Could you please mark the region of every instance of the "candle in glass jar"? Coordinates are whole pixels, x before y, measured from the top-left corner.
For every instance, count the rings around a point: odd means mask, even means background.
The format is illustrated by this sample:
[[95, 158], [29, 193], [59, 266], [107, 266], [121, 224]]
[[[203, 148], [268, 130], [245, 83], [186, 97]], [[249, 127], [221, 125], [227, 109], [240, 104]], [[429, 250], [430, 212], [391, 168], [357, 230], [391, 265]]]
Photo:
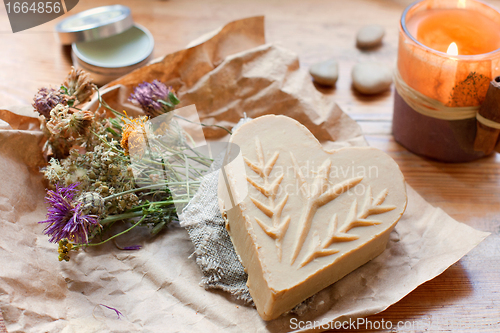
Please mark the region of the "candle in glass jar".
[[464, 8], [443, 8], [439, 9], [434, 9], [418, 12], [407, 22], [408, 31], [421, 43], [435, 50], [447, 53], [451, 44], [455, 43], [459, 55], [475, 55], [488, 53], [500, 48], [500, 32], [498, 23], [488, 17], [477, 11], [468, 10]]
[[[398, 53], [398, 70], [403, 80], [413, 89], [449, 107], [459, 107], [480, 105], [485, 95], [489, 81], [500, 72], [500, 13], [491, 7], [478, 1], [434, 0], [420, 2], [408, 9], [403, 15], [401, 35]], [[445, 54], [452, 43], [457, 46], [456, 53]]]
[[396, 87], [393, 123], [393, 133], [396, 141], [415, 153], [447, 162], [460, 162], [473, 160], [485, 155], [481, 152], [475, 151], [473, 146], [476, 132], [476, 112], [484, 100], [490, 81], [500, 74], [500, 11], [482, 2], [474, 0], [422, 0], [411, 5], [404, 11], [401, 20], [396, 77], [395, 81]]

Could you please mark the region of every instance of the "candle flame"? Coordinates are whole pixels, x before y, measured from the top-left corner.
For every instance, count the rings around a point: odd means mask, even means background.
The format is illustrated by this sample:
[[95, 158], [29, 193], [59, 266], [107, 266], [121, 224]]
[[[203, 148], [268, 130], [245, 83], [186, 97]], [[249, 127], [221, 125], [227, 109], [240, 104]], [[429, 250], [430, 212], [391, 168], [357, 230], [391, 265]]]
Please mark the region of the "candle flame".
[[460, 8], [466, 8], [466, 0], [458, 0], [458, 2], [457, 7]]
[[458, 48], [455, 42], [452, 42], [449, 46], [446, 53], [450, 55], [452, 55], [457, 56], [458, 54]]

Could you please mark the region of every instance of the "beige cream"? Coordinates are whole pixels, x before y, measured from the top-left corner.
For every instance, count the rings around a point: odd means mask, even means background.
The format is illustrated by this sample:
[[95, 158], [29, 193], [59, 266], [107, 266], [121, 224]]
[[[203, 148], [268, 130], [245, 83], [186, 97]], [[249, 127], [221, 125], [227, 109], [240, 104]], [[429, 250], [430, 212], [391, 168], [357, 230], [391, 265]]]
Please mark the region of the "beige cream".
[[309, 130], [295, 120], [285, 116], [268, 115], [253, 120], [240, 127], [231, 137], [231, 142], [239, 146], [245, 167], [235, 161], [225, 167], [219, 183], [219, 199], [221, 210], [227, 219], [227, 228], [236, 250], [249, 276], [248, 285], [260, 316], [265, 320], [273, 319], [380, 254], [385, 249], [390, 233], [405, 210], [407, 201], [404, 178], [397, 164], [387, 155], [378, 149], [367, 147], [344, 148], [336, 151], [325, 151]]

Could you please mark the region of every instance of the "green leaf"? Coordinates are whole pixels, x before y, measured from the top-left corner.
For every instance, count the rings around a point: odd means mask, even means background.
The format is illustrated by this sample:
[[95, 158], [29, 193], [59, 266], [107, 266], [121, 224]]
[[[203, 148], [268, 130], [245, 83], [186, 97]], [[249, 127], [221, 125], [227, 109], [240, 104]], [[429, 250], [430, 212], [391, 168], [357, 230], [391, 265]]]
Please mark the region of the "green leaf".
[[112, 135], [113, 133], [113, 135], [118, 137], [119, 135], [118, 133], [111, 128], [107, 127], [109, 128], [106, 128], [106, 131], [110, 132]]
[[176, 97], [174, 93], [170, 92], [169, 93], [169, 100], [174, 104], [172, 105], [176, 105], [180, 103], [180, 100]]
[[171, 103], [167, 101], [162, 100], [158, 100], [158, 102], [159, 102], [164, 105], [165, 105], [169, 108], [174, 108], [174, 105]]
[[122, 122], [116, 118], [112, 118], [110, 121], [113, 126], [114, 127], [120, 130], [121, 132], [122, 126]]
[[163, 221], [154, 226], [151, 232], [151, 234], [155, 235], [156, 234], [162, 230], [166, 225], [166, 221]]

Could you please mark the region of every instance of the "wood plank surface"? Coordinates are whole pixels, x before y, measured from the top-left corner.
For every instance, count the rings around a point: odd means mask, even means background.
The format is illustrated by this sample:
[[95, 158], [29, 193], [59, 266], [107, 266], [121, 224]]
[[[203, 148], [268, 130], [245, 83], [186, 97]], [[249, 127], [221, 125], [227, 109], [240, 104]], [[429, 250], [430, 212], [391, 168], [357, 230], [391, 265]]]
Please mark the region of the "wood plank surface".
[[[335, 89], [317, 88], [331, 97], [354, 119], [361, 125], [370, 144], [389, 153], [399, 164], [409, 184], [434, 206], [441, 208], [454, 218], [475, 228], [493, 233], [485, 241], [440, 276], [424, 284], [387, 310], [367, 319], [391, 321], [395, 327], [399, 321], [409, 321], [414, 325], [391, 330], [401, 332], [500, 332], [500, 158], [496, 155], [468, 164], [444, 164], [416, 156], [395, 142], [391, 134], [393, 91], [369, 98], [356, 93], [351, 88], [350, 70], [357, 61], [376, 60], [395, 66], [398, 34], [398, 23], [403, 9], [412, 1], [400, 0], [288, 0], [179, 0], [169, 1], [149, 0], [125, 1], [119, 2], [132, 8], [134, 20], [151, 30], [156, 42], [155, 56], [160, 56], [183, 48], [189, 41], [234, 19], [265, 14], [267, 42], [276, 42], [297, 53], [304, 68], [317, 61], [335, 58], [340, 62], [340, 77]], [[51, 22], [24, 32], [12, 34], [4, 7], [0, 5], [0, 106], [29, 104], [37, 88], [50, 84], [54, 86], [65, 76], [71, 64], [68, 49], [60, 46], [52, 32], [55, 22]], [[387, 28], [383, 46], [373, 51], [361, 51], [355, 48], [355, 33], [362, 25], [377, 23]], [[109, 0], [84, 0], [72, 12], [80, 11], [96, 6], [115, 3]], [[500, 8], [500, 0], [488, 2]], [[0, 315], [0, 332], [2, 332], [2, 319]]]

